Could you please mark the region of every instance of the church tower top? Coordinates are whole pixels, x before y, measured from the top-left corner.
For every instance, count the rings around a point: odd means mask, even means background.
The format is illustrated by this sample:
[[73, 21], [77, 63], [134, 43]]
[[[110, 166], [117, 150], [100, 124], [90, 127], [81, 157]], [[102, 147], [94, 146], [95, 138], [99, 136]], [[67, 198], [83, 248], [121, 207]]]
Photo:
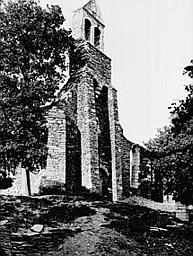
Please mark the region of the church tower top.
[[84, 5], [80, 8], [74, 11], [74, 14], [72, 20], [72, 34], [75, 39], [82, 39], [89, 42], [99, 50], [102, 51], [104, 50], [104, 24], [99, 6], [96, 0], [90, 0]]
[[88, 10], [86, 11], [90, 13], [89, 14], [99, 21], [102, 24], [104, 24], [104, 20], [103, 22], [101, 11], [98, 4], [96, 0], [90, 0], [90, 1], [82, 7], [86, 10]]

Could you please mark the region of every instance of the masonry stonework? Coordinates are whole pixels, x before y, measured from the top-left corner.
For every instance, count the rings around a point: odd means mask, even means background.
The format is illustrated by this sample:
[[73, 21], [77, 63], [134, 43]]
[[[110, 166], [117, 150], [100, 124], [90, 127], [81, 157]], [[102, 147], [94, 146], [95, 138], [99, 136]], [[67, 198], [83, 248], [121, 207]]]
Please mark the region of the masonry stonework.
[[121, 128], [119, 124], [118, 112], [117, 97], [116, 91], [113, 87], [109, 88], [109, 112], [110, 128], [111, 144], [112, 164], [112, 190], [113, 200], [116, 201], [122, 197], [122, 163], [121, 158], [122, 154], [121, 143]]
[[132, 147], [132, 143], [125, 138], [123, 134], [122, 134], [121, 138], [122, 144], [122, 180], [123, 190], [123, 194], [125, 197], [129, 197], [130, 195], [130, 161], [131, 161], [130, 156], [130, 152]]
[[64, 112], [59, 110], [55, 108], [54, 108], [50, 111], [48, 119], [48, 132], [49, 130], [48, 139], [48, 156], [46, 170], [46, 179], [53, 180], [57, 180], [65, 183], [66, 179], [66, 163], [65, 165], [66, 159], [65, 160], [66, 152], [66, 119]]
[[85, 72], [85, 75], [82, 77], [81, 82], [78, 86], [77, 113], [77, 122], [81, 135], [82, 162], [82, 185], [89, 189], [93, 192], [99, 192], [99, 169], [98, 162], [99, 164], [98, 153], [98, 135], [97, 126], [96, 113], [94, 103], [94, 91], [92, 87], [92, 76]]
[[[125, 196], [129, 196], [131, 186], [137, 187], [139, 170], [140, 152], [130, 155], [134, 144], [125, 138], [119, 122], [117, 95], [116, 89], [112, 86], [111, 79], [111, 59], [104, 54], [104, 25], [98, 5], [96, 0], [90, 0], [87, 4], [75, 11], [72, 24], [73, 37], [77, 40], [77, 45], [81, 52], [84, 59], [84, 64], [75, 74], [69, 70], [70, 77], [61, 91], [59, 101], [50, 109], [47, 120], [48, 122], [48, 155], [45, 169], [36, 174], [30, 174], [31, 186], [32, 194], [39, 194], [39, 187], [45, 184], [51, 184], [60, 183], [65, 185], [67, 190], [73, 192], [77, 188], [82, 186], [93, 192], [99, 193], [116, 201], [121, 199]], [[6, 194], [28, 195], [25, 171], [20, 168], [17, 172], [12, 188], [0, 192]]]

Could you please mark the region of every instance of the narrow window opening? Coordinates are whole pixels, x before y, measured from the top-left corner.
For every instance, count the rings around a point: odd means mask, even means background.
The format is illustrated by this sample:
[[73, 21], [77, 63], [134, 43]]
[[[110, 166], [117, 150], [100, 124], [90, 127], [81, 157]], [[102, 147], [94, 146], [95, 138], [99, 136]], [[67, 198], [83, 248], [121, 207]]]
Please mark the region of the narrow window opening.
[[93, 82], [94, 88], [95, 97], [97, 100], [100, 94], [100, 88], [98, 83], [96, 79], [93, 79]]
[[94, 43], [95, 47], [100, 47], [100, 40], [101, 30], [100, 32], [99, 28], [95, 27], [94, 34]]
[[85, 19], [85, 39], [88, 41], [90, 41], [91, 29], [91, 22], [87, 19]]

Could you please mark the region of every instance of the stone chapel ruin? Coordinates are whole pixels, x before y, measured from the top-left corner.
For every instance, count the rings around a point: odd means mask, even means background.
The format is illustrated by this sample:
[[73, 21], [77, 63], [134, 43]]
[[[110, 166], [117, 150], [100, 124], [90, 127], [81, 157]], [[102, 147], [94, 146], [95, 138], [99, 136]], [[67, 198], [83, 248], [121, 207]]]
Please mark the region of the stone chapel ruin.
[[[93, 192], [104, 194], [111, 190], [112, 200], [116, 201], [120, 199], [124, 196], [128, 196], [131, 188], [138, 188], [139, 184], [140, 162], [140, 153], [141, 147], [129, 141], [124, 137], [122, 128], [119, 121], [117, 98], [117, 93], [111, 82], [111, 59], [104, 54], [104, 24], [99, 7], [95, 0], [90, 0], [88, 3], [74, 12], [72, 24], [72, 35], [77, 40], [82, 39], [81, 46], [84, 50], [86, 61], [85, 65], [79, 71], [75, 77], [71, 77], [62, 92], [58, 104], [53, 107], [50, 111], [48, 119], [49, 132], [48, 137], [48, 143], [49, 153], [46, 166], [46, 169], [37, 174], [30, 174], [31, 186], [31, 190], [32, 194], [37, 194], [39, 190], [40, 185], [51, 182], [59, 182], [66, 185], [66, 189], [71, 190], [78, 186], [82, 186]], [[13, 186], [6, 190], [2, 190], [1, 193], [6, 194], [23, 195], [27, 195], [25, 171], [21, 168], [19, 168], [13, 182]]]

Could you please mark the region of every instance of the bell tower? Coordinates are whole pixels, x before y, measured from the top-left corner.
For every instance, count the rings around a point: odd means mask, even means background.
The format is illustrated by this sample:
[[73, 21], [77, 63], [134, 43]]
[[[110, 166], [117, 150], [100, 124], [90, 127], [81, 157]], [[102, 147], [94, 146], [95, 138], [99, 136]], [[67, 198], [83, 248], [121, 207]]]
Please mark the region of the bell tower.
[[103, 52], [104, 50], [104, 24], [101, 13], [100, 9], [96, 0], [90, 0], [90, 1], [81, 8], [80, 8], [75, 11], [74, 12], [72, 24], [72, 34], [75, 39], [80, 39], [85, 40], [90, 43], [98, 49]]
[[111, 59], [104, 54], [104, 28], [105, 28], [100, 9], [96, 0], [90, 0], [89, 2], [74, 12], [72, 23], [72, 35], [75, 39], [80, 40], [80, 45], [83, 49], [84, 57], [86, 61], [84, 67], [77, 73], [79, 77], [76, 83], [77, 93], [77, 126], [80, 132], [81, 138], [81, 167], [82, 185], [93, 192], [100, 193], [104, 195], [108, 195], [109, 191], [112, 191], [112, 199], [115, 201], [121, 198], [122, 194], [122, 182], [120, 140], [120, 128], [118, 116], [117, 98], [116, 91], [111, 84]]

